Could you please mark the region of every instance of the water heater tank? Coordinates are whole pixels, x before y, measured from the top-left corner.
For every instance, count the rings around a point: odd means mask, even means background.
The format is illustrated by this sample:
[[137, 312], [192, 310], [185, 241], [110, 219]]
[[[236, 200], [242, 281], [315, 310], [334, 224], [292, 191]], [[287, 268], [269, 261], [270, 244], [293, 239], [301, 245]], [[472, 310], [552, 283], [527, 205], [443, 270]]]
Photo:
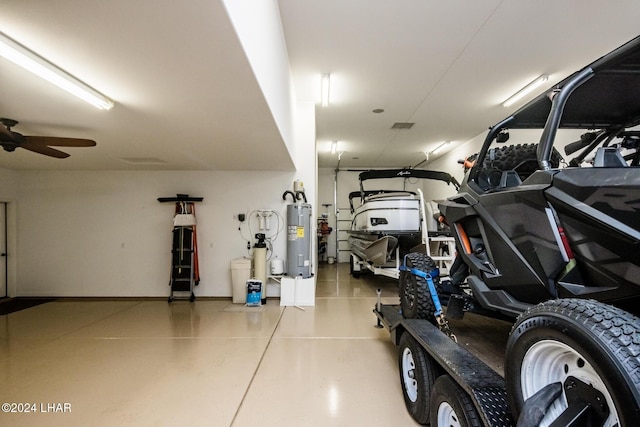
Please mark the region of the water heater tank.
[[300, 276], [307, 278], [311, 277], [311, 263], [310, 259], [311, 247], [311, 205], [306, 204], [292, 204], [287, 206], [287, 269], [286, 274], [293, 277]]

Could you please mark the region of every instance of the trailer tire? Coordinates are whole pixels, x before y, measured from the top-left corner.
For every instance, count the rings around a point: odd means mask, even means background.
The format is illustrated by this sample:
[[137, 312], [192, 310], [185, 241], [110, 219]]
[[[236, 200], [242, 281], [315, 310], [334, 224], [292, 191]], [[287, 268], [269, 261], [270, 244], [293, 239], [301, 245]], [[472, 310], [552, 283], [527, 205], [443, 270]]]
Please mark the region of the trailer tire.
[[471, 399], [464, 390], [447, 375], [442, 375], [435, 381], [432, 391], [430, 405], [431, 409], [430, 422], [431, 427], [481, 427], [481, 421]]
[[399, 356], [398, 360], [400, 379], [404, 399], [407, 410], [413, 419], [420, 424], [426, 424], [429, 422], [430, 410], [429, 402], [433, 384], [437, 375], [437, 366], [435, 362], [426, 352], [409, 332], [404, 332], [401, 336], [399, 343]]
[[541, 427], [547, 426], [568, 408], [583, 406], [585, 401], [591, 403], [589, 411], [596, 420], [592, 425], [619, 426], [637, 425], [640, 414], [640, 319], [618, 308], [596, 301], [580, 299], [560, 299], [545, 302], [528, 310], [517, 319], [509, 337], [505, 354], [505, 377], [511, 409], [515, 417], [526, 412], [522, 410], [525, 402], [540, 390], [553, 384], [561, 384], [560, 397], [552, 401], [548, 408], [542, 408], [538, 422]]
[[[403, 316], [408, 319], [426, 319], [435, 324], [435, 305], [432, 299], [426, 280], [423, 278], [404, 270], [399, 273], [399, 281], [400, 303]], [[428, 255], [421, 253], [411, 253], [406, 256], [406, 261], [407, 267], [416, 269], [425, 272], [432, 272], [436, 267], [435, 263]], [[432, 279], [437, 290], [440, 286], [438, 276]]]

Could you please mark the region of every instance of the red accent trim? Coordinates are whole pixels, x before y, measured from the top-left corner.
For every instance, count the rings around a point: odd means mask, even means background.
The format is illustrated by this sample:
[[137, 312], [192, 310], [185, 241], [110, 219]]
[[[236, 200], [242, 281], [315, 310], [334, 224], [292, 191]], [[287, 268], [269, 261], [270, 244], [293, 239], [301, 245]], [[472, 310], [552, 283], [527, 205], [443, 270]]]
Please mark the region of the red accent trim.
[[558, 231], [565, 250], [569, 259], [573, 259], [575, 258], [569, 243], [568, 237], [567, 237], [563, 228], [562, 227], [558, 227]]

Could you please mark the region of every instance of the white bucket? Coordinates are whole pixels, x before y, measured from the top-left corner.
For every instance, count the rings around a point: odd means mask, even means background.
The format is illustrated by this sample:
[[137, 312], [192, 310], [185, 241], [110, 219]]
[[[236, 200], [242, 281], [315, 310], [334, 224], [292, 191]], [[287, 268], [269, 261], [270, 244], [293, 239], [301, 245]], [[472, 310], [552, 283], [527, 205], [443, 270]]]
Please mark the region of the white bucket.
[[329, 256], [328, 259], [328, 264], [334, 264], [335, 260], [335, 257], [331, 256]]

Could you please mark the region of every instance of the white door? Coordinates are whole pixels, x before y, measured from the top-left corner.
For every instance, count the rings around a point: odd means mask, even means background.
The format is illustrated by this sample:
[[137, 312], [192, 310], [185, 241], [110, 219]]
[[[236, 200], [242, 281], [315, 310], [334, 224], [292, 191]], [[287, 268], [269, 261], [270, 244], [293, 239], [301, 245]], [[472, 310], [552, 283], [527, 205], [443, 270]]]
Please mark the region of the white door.
[[0, 298], [7, 297], [7, 230], [6, 216], [7, 212], [7, 203], [0, 202]]

